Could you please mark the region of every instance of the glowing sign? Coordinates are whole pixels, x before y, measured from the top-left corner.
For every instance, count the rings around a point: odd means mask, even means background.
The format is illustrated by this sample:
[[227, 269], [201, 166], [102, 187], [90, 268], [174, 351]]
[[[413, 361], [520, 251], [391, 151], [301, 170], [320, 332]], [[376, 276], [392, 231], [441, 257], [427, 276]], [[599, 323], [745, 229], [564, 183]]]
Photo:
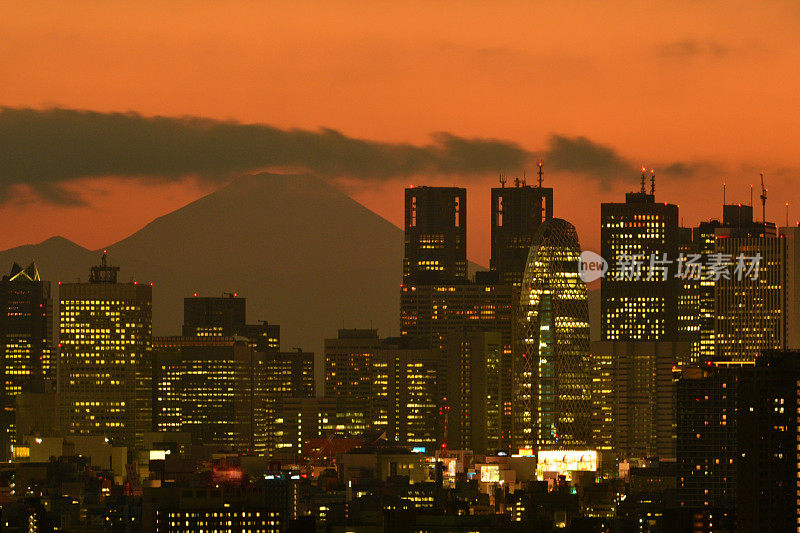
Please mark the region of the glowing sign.
[[480, 478], [481, 482], [495, 483], [500, 481], [500, 466], [495, 464], [491, 464], [489, 465], [481, 465], [480, 470]]
[[555, 472], [561, 475], [567, 476], [567, 479], [571, 479], [570, 473], [576, 471], [597, 471], [597, 452], [593, 450], [555, 450], [553, 451], [539, 451], [536, 473], [539, 480], [542, 480], [544, 472]]
[[422, 453], [422, 454], [426, 453], [426, 448], [424, 447], [419, 446], [417, 447], [412, 447], [411, 451], [413, 452], [411, 453]]

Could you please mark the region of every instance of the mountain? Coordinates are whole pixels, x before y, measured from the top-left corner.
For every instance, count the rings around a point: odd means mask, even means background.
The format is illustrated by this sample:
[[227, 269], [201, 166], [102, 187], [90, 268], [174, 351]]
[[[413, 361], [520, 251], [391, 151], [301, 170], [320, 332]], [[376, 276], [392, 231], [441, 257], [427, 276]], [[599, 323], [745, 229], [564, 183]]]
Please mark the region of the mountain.
[[154, 282], [154, 333], [159, 334], [177, 334], [183, 321], [183, 298], [192, 295], [220, 295], [224, 292], [235, 292], [247, 298], [248, 321], [264, 320], [281, 325], [283, 348], [301, 347], [321, 352], [323, 338], [335, 336], [339, 327], [367, 327], [371, 322], [383, 335], [396, 334], [398, 329], [399, 286], [402, 274], [402, 231], [321, 179], [306, 175], [261, 174], [241, 178], [219, 190], [155, 220], [131, 236], [108, 247], [109, 259], [123, 268], [122, 275], [133, 273], [138, 280]]
[[56, 236], [34, 245], [24, 245], [0, 252], [0, 274], [6, 275], [15, 261], [24, 266], [36, 261], [41, 278], [52, 282], [54, 299], [57, 298], [57, 290], [55, 286], [58, 281], [76, 281], [80, 278], [83, 282], [88, 280], [90, 266], [96, 263], [98, 258], [97, 254], [62, 237]]

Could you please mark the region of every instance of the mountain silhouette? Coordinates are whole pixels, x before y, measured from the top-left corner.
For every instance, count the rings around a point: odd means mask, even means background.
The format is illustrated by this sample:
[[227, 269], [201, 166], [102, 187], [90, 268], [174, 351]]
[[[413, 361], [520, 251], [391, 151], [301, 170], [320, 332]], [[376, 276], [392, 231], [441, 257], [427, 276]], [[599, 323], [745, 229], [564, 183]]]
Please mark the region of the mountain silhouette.
[[[247, 298], [248, 321], [266, 320], [280, 325], [283, 350], [299, 347], [321, 353], [324, 338], [335, 336], [339, 327], [377, 327], [381, 335], [397, 335], [399, 318], [399, 287], [402, 277], [403, 231], [321, 179], [307, 175], [261, 174], [243, 177], [217, 191], [157, 219], [130, 236], [107, 247], [109, 262], [121, 267], [119, 279], [154, 283], [153, 302], [154, 335], [179, 334], [183, 318], [183, 298], [194, 295], [213, 296], [232, 291]], [[54, 281], [53, 293], [57, 297], [56, 281], [87, 280], [90, 266], [99, 262], [100, 251], [92, 252], [58, 236], [36, 245], [21, 246], [0, 253], [0, 266], [36, 261], [43, 279]]]

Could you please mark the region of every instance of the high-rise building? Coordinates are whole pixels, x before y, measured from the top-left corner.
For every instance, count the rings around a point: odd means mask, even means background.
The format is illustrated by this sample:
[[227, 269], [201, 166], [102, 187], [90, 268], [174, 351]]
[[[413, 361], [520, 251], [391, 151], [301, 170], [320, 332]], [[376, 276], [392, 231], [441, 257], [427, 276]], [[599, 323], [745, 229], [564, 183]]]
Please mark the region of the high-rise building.
[[347, 397], [365, 402], [369, 401], [371, 390], [371, 383], [372, 363], [375, 352], [380, 346], [382, 341], [379, 337], [376, 329], [339, 329], [337, 339], [325, 339], [325, 397]]
[[502, 352], [502, 335], [497, 332], [468, 332], [458, 336], [452, 336], [448, 339], [447, 356], [447, 387], [446, 396], [448, 409], [448, 446], [453, 449], [470, 450], [477, 454], [493, 453], [501, 447], [500, 438], [501, 413], [500, 394], [500, 364]]
[[601, 462], [606, 466], [614, 465], [615, 459], [621, 460], [635, 458], [675, 458], [675, 373], [679, 368], [675, 361], [688, 358], [691, 351], [691, 343], [687, 341], [677, 342], [647, 342], [643, 341], [615, 342], [600, 341], [592, 343], [593, 376], [592, 415], [593, 425], [592, 429], [594, 446], [601, 452]]
[[466, 218], [467, 212], [466, 189], [451, 187], [432, 187], [422, 186], [405, 189], [405, 245], [403, 279], [403, 283], [450, 283], [467, 280], [466, 238]]
[[678, 340], [678, 301], [681, 281], [675, 275], [679, 247], [678, 206], [664, 203], [656, 203], [654, 194], [647, 194], [643, 187], [641, 193], [627, 193], [625, 203], [601, 203], [601, 255], [608, 263], [608, 271], [601, 283], [601, 341], [647, 341]]
[[796, 496], [800, 483], [800, 395], [800, 352], [767, 351], [755, 358], [755, 364], [740, 370], [736, 419], [738, 452], [736, 505], [738, 531], [796, 531], [800, 522], [800, 499]]
[[490, 269], [498, 274], [499, 282], [518, 285], [521, 283], [529, 251], [535, 234], [541, 224], [553, 217], [553, 189], [549, 188], [529, 186], [517, 179], [514, 187], [494, 187], [491, 192], [491, 250]]
[[655, 202], [653, 174], [649, 194], [645, 189], [646, 176], [643, 172], [641, 191], [626, 194], [625, 203], [601, 203], [601, 255], [608, 263], [608, 271], [601, 281], [600, 342], [592, 345], [592, 432], [595, 445], [600, 452], [603, 467], [613, 467], [616, 460], [657, 456], [663, 458], [674, 458], [675, 394], [671, 370], [694, 363], [691, 344], [697, 337], [697, 317], [699, 289], [678, 276], [681, 252], [686, 253], [691, 247], [691, 233], [679, 227], [678, 205]]
[[682, 369], [676, 385], [677, 428], [676, 457], [678, 468], [678, 502], [680, 506], [689, 509], [705, 509], [729, 513], [735, 510], [738, 451], [736, 440], [737, 403], [739, 386], [739, 373], [742, 366], [752, 363], [709, 363]]
[[449, 338], [461, 338], [465, 332], [478, 331], [492, 331], [501, 333], [502, 343], [500, 378], [501, 425], [498, 439], [504, 449], [511, 445], [512, 380], [512, 320], [514, 295], [519, 293], [512, 285], [471, 282], [446, 285], [403, 285], [401, 289], [401, 318], [400, 331], [402, 336], [424, 339], [444, 354]]
[[265, 354], [254, 350], [244, 341], [232, 337], [158, 337], [154, 339], [153, 376], [154, 392], [153, 405], [155, 429], [159, 431], [184, 431], [190, 434], [194, 444], [217, 446], [239, 453], [265, 454], [267, 445], [267, 399]]
[[282, 400], [279, 414], [274, 426], [276, 441], [276, 457], [290, 461], [296, 461], [302, 457], [304, 446], [311, 440], [321, 438], [356, 438], [362, 436], [367, 429], [368, 414], [364, 409], [365, 403], [344, 397], [327, 398], [313, 397], [304, 398], [286, 398]]
[[551, 219], [541, 225], [530, 248], [521, 289], [517, 351], [514, 368], [515, 384], [514, 429], [515, 447], [534, 447], [540, 449], [573, 449], [589, 446], [591, 439], [591, 380], [589, 350], [590, 339], [587, 289], [577, 270], [581, 251], [575, 226], [562, 219]]
[[372, 428], [385, 428], [387, 437], [404, 445], [417, 446], [432, 450], [443, 440], [443, 425], [444, 415], [441, 411], [446, 387], [445, 377], [446, 365], [440, 350], [430, 348], [426, 341], [408, 337], [386, 338], [375, 355], [372, 379], [373, 387]]
[[184, 313], [183, 336], [188, 337], [230, 337], [236, 335], [247, 338], [253, 348], [262, 353], [278, 351], [280, 347], [280, 326], [261, 321], [256, 324], [247, 324], [246, 313], [246, 298], [239, 297], [237, 293], [228, 293], [222, 297], [188, 297], [184, 299]]
[[715, 347], [717, 360], [752, 361], [757, 354], [769, 349], [800, 349], [800, 312], [796, 298], [800, 293], [800, 227], [775, 228], [773, 224], [753, 223], [737, 227], [724, 226], [716, 230], [715, 255], [719, 263], [723, 264], [730, 273], [722, 276], [715, 282]]
[[271, 455], [275, 453], [280, 440], [277, 435], [276, 421], [282, 418], [283, 401], [295, 398], [312, 398], [316, 396], [314, 353], [297, 350], [289, 352], [277, 352], [266, 354], [263, 373], [266, 404], [267, 430], [267, 437], [266, 454]]
[[50, 293], [50, 283], [41, 280], [36, 265], [32, 262], [26, 269], [14, 262], [9, 275], [0, 279], [0, 372], [2, 376], [2, 388], [0, 392], [0, 459], [8, 459], [11, 447], [16, 444], [14, 421], [14, 400], [32, 381], [40, 381], [52, 371], [52, 301]]
[[106, 436], [115, 445], [134, 447], [151, 427], [150, 353], [152, 348], [152, 284], [117, 283], [118, 267], [108, 265], [104, 252], [101, 265], [92, 267], [88, 283], [60, 283], [58, 388], [62, 413], [68, 435]]

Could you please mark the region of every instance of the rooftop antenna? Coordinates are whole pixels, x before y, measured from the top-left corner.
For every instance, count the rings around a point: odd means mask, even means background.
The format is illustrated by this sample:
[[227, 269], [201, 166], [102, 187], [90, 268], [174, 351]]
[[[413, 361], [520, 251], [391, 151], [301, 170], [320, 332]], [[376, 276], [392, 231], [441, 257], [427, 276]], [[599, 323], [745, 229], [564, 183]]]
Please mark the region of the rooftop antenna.
[[641, 171], [642, 169], [641, 180], [641, 186], [640, 190], [641, 194], [645, 194], [646, 192], [645, 181], [646, 183], [646, 169], [644, 165], [643, 165]]
[[501, 173], [499, 177], [499, 180], [502, 188], [504, 188], [507, 180], [503, 174]]
[[523, 174], [522, 185], [524, 188], [526, 185], [526, 170], [523, 170]]
[[789, 202], [786, 202], [785, 206], [786, 208], [786, 227], [790, 226], [789, 225]]
[[723, 182], [723, 206], [726, 205], [726, 182]]
[[543, 161], [539, 159], [538, 164], [538, 187], [542, 189], [543, 179]]
[[650, 194], [654, 196], [655, 188], [655, 170], [651, 168], [651, 178], [650, 176], [651, 187]]
[[762, 204], [762, 222], [766, 223], [765, 214], [765, 209], [767, 197], [767, 190], [764, 184], [764, 174], [762, 173], [760, 174], [761, 182], [761, 193], [760, 197]]
[[753, 203], [753, 184], [750, 184], [750, 206], [752, 209]]

